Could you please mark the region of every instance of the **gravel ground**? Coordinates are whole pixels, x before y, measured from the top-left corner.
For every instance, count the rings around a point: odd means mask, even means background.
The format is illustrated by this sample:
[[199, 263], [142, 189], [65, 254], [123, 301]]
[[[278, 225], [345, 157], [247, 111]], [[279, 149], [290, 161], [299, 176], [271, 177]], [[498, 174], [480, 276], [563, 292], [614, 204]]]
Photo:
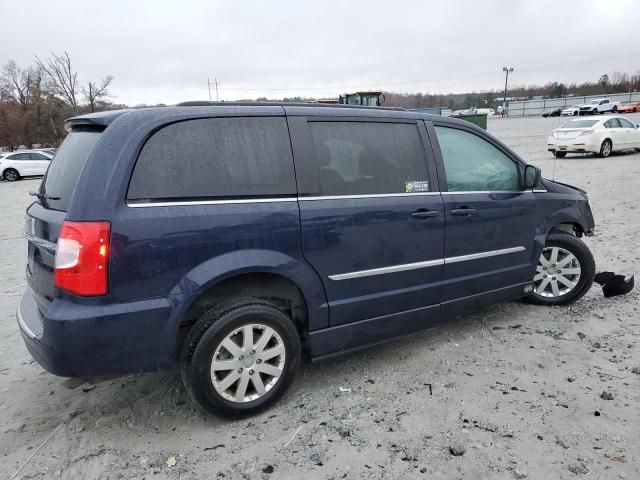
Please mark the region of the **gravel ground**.
[[[335, 479], [418, 478], [443, 479], [563, 479], [589, 475], [595, 479], [640, 478], [640, 375], [631, 371], [640, 368], [640, 291], [606, 300], [597, 286], [573, 307], [542, 308], [518, 302], [494, 306], [414, 338], [315, 365], [304, 365], [292, 389], [278, 405], [257, 417], [233, 423], [203, 416], [188, 400], [176, 372], [138, 375], [81, 385], [47, 374], [30, 358], [19, 335], [14, 312], [24, 286], [25, 245], [21, 233], [24, 211], [30, 200], [26, 193], [36, 188], [40, 180], [27, 180], [15, 183], [0, 182], [0, 246], [5, 259], [0, 266], [0, 456], [0, 477], [9, 478], [33, 454], [33, 458], [15, 478], [139, 479], [211, 478], [216, 479]], [[596, 218], [597, 236], [587, 239], [600, 269], [632, 274], [639, 269], [640, 153], [615, 155], [605, 160], [590, 156], [572, 157], [555, 161], [555, 178], [588, 189]], [[490, 119], [489, 130], [550, 176], [554, 175], [554, 161], [546, 151], [546, 134], [559, 123], [557, 119]]]

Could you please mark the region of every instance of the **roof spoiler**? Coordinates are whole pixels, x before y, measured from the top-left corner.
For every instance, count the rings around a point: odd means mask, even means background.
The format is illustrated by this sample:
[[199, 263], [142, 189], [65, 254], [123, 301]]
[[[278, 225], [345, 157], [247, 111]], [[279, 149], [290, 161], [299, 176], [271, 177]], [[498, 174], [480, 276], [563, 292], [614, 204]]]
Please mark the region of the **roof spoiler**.
[[132, 110], [125, 109], [121, 110], [116, 110], [93, 113], [69, 118], [65, 122], [65, 129], [69, 132], [72, 128], [85, 126], [86, 127], [96, 127], [104, 129], [117, 118]]

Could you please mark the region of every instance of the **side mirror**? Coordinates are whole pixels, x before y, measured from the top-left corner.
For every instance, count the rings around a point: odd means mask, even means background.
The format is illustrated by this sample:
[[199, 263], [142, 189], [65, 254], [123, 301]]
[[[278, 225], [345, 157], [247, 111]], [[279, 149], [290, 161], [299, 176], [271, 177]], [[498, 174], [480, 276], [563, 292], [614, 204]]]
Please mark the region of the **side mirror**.
[[536, 187], [539, 183], [541, 179], [541, 169], [532, 165], [526, 165], [524, 172], [524, 189], [532, 189]]
[[636, 124], [635, 127], [636, 129], [640, 128], [640, 124]]

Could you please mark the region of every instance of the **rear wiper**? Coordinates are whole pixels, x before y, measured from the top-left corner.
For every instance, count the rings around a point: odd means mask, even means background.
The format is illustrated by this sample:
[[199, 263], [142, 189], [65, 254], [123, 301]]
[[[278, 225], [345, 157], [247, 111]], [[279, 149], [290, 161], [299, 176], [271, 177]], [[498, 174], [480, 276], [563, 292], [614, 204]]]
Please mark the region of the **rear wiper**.
[[28, 195], [34, 196], [40, 199], [53, 200], [60, 200], [60, 197], [56, 196], [52, 196], [34, 191], [30, 191]]

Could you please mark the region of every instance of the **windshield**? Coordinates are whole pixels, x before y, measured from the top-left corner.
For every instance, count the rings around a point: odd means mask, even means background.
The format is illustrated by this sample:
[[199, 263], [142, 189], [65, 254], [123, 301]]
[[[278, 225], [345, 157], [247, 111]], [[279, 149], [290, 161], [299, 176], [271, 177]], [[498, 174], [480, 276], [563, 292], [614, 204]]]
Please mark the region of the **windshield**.
[[568, 122], [561, 126], [560, 128], [566, 129], [581, 128], [587, 128], [592, 127], [599, 121], [597, 120], [575, 120]]
[[592, 104], [599, 104], [600, 100], [593, 100], [589, 103]]
[[67, 211], [72, 194], [81, 171], [88, 157], [100, 136], [100, 131], [92, 130], [73, 130], [66, 138], [56, 153], [47, 172], [44, 177], [40, 188], [40, 193], [53, 197], [59, 197], [59, 199], [50, 199], [42, 198], [38, 201], [45, 207], [57, 210]]

